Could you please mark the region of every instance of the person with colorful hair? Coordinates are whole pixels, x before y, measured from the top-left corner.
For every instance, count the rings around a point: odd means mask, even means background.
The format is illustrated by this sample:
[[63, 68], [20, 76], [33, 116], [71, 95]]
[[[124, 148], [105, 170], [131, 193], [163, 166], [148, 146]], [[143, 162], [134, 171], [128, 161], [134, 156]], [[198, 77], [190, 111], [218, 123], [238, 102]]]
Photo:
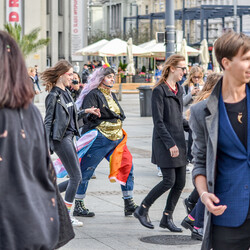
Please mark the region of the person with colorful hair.
[[114, 93], [111, 92], [114, 82], [115, 74], [114, 70], [106, 65], [105, 65], [95, 70], [89, 78], [88, 83], [82, 92], [76, 103], [78, 108], [86, 109], [92, 107], [99, 108], [101, 116], [97, 117], [92, 115], [84, 115], [84, 124], [82, 128], [82, 134], [83, 134], [93, 129], [97, 129], [97, 137], [90, 148], [83, 157], [80, 165], [81, 167], [82, 179], [79, 185], [75, 198], [75, 208], [73, 214], [75, 216], [86, 216], [86, 209], [93, 217], [93, 212], [89, 212], [84, 205], [83, 199], [85, 198], [89, 180], [100, 162], [105, 158], [110, 162], [110, 173], [109, 178], [111, 182], [117, 181], [121, 186], [124, 202], [124, 210], [125, 216], [132, 215], [137, 207], [133, 199], [133, 194], [134, 182], [133, 171], [132, 156], [126, 146], [127, 134], [122, 128], [122, 123], [126, 117]]

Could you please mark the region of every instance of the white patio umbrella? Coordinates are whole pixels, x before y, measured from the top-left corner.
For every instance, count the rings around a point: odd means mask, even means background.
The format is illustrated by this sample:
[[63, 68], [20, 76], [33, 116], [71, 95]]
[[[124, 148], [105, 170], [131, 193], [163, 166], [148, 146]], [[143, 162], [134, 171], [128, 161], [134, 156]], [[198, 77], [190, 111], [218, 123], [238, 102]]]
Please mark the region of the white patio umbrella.
[[185, 58], [186, 65], [188, 65], [188, 57], [187, 48], [187, 44], [186, 39], [183, 39], [181, 45], [181, 49], [179, 53], [181, 55]]
[[87, 46], [75, 52], [75, 55], [91, 55], [91, 53], [92, 53], [99, 50], [102, 47], [109, 41], [105, 39], [103, 39], [97, 42]]
[[205, 39], [203, 39], [201, 43], [200, 51], [201, 51], [200, 57], [202, 66], [204, 70], [205, 74], [207, 71], [209, 60], [209, 54], [207, 40]]
[[135, 70], [133, 58], [132, 47], [133, 46], [132, 42], [132, 38], [129, 38], [128, 42], [127, 43], [127, 63], [128, 61], [127, 70], [128, 74], [136, 75], [135, 74]]
[[220, 66], [216, 58], [214, 48], [214, 44], [216, 40], [215, 40], [213, 44], [212, 56], [213, 66], [213, 71], [216, 73], [220, 73], [221, 69], [220, 71]]
[[[166, 48], [164, 44], [165, 43], [156, 43], [156, 40], [152, 40], [152, 41], [139, 45], [139, 47], [143, 48], [146, 50], [150, 53], [151, 53], [151, 57], [165, 57], [165, 52]], [[199, 50], [197, 50], [189, 46], [186, 46], [188, 56], [197, 56], [200, 54]], [[176, 53], [180, 53], [181, 48], [181, 44], [177, 44], [176, 49]]]
[[[127, 42], [117, 38], [115, 38], [107, 43], [101, 48], [94, 52], [93, 53], [92, 55], [103, 56], [111, 57], [118, 56], [126, 56], [127, 54]], [[133, 56], [145, 56], [149, 53], [146, 50], [135, 45], [132, 45], [132, 52]]]

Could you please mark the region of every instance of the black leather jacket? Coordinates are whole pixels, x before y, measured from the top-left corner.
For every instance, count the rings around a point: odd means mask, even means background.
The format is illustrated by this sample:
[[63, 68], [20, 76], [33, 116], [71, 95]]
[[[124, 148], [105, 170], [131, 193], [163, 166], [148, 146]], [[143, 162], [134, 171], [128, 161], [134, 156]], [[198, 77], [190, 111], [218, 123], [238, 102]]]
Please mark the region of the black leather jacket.
[[101, 122], [106, 121], [115, 123], [119, 118], [122, 122], [126, 117], [120, 105], [119, 104], [115, 94], [113, 92], [112, 95], [114, 100], [117, 104], [120, 110], [120, 115], [116, 114], [116, 113], [109, 109], [108, 103], [105, 97], [101, 91], [97, 88], [89, 92], [84, 99], [82, 104], [82, 108], [85, 109], [92, 107], [92, 106], [100, 109], [101, 116], [100, 118], [92, 114], [87, 114], [83, 115], [83, 121], [82, 134], [87, 132], [88, 131], [97, 127]]
[[[53, 140], [61, 141], [63, 138], [70, 122], [70, 116], [68, 110], [68, 109], [64, 100], [60, 93], [55, 89], [57, 88], [53, 88], [47, 96], [45, 101], [46, 113], [45, 119], [44, 122], [46, 131], [47, 141], [49, 142], [50, 150], [53, 151]], [[76, 106], [74, 105], [74, 118], [77, 131], [78, 132], [75, 134], [79, 136], [78, 117]], [[85, 110], [81, 110], [79, 114], [79, 118], [81, 118]], [[73, 98], [72, 98], [69, 90], [65, 89], [69, 94], [70, 98], [71, 98], [73, 103], [75, 103], [74, 102]]]

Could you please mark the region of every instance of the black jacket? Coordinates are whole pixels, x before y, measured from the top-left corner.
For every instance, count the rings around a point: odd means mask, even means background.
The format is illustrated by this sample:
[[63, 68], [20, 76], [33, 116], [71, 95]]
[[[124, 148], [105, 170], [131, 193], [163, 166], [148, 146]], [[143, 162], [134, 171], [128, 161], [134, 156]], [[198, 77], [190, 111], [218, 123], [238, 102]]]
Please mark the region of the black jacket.
[[117, 104], [120, 110], [121, 115], [118, 115], [114, 112], [109, 109], [107, 101], [105, 97], [102, 92], [98, 89], [96, 88], [89, 92], [84, 99], [82, 105], [82, 109], [84, 109], [89, 108], [93, 106], [100, 109], [101, 116], [100, 118], [94, 115], [85, 115], [84, 117], [83, 124], [84, 122], [82, 133], [84, 133], [88, 131], [97, 127], [101, 122], [106, 121], [115, 123], [119, 118], [122, 121], [126, 118], [122, 109], [118, 102], [118, 101], [114, 93], [112, 93], [113, 98], [114, 100]]
[[[186, 157], [186, 149], [184, 133], [184, 128], [187, 132], [189, 129], [188, 122], [184, 119], [182, 114], [183, 108], [183, 98], [182, 100], [183, 91], [182, 87], [177, 83], [178, 91], [177, 95], [174, 94], [166, 84], [162, 83], [153, 90], [152, 97], [152, 113], [154, 125], [153, 133], [152, 146], [152, 163], [156, 164], [162, 168], [173, 168], [185, 166], [187, 162]], [[179, 156], [175, 158], [171, 157], [169, 149], [176, 145], [179, 150]]]
[[0, 204], [0, 215], [1, 219], [0, 228], [0, 250], [19, 249], [25, 249], [29, 250], [42, 249], [46, 250], [54, 249], [58, 241], [59, 231], [59, 223], [58, 212], [56, 202], [56, 189], [48, 176], [48, 152], [42, 118], [37, 108], [32, 103], [29, 107], [21, 110], [4, 108], [0, 108], [0, 192], [1, 201]]
[[[53, 88], [47, 96], [45, 101], [46, 113], [45, 119], [44, 122], [46, 131], [47, 139], [50, 145], [50, 150], [53, 151], [53, 140], [61, 141], [63, 138], [68, 127], [70, 120], [70, 115], [68, 111], [68, 109], [63, 98], [60, 94], [56, 89], [57, 88]], [[78, 120], [78, 116], [75, 104], [74, 106], [74, 118], [77, 131], [76, 135], [80, 136], [79, 135]], [[72, 98], [69, 90], [66, 89], [64, 90], [68, 92], [71, 99], [73, 103], [75, 103], [74, 102], [73, 98]], [[84, 110], [79, 113], [80, 118], [84, 112]]]

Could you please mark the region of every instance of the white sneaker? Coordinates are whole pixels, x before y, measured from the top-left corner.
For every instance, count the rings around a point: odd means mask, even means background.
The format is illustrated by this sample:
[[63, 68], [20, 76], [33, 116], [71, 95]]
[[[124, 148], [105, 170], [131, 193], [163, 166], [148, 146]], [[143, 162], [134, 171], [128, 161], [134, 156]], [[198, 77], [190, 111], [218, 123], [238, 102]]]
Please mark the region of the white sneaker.
[[82, 227], [83, 225], [83, 223], [75, 218], [76, 217], [70, 217], [71, 221], [73, 227]]
[[158, 177], [162, 177], [163, 176], [161, 170], [159, 168], [158, 171], [157, 175]]

